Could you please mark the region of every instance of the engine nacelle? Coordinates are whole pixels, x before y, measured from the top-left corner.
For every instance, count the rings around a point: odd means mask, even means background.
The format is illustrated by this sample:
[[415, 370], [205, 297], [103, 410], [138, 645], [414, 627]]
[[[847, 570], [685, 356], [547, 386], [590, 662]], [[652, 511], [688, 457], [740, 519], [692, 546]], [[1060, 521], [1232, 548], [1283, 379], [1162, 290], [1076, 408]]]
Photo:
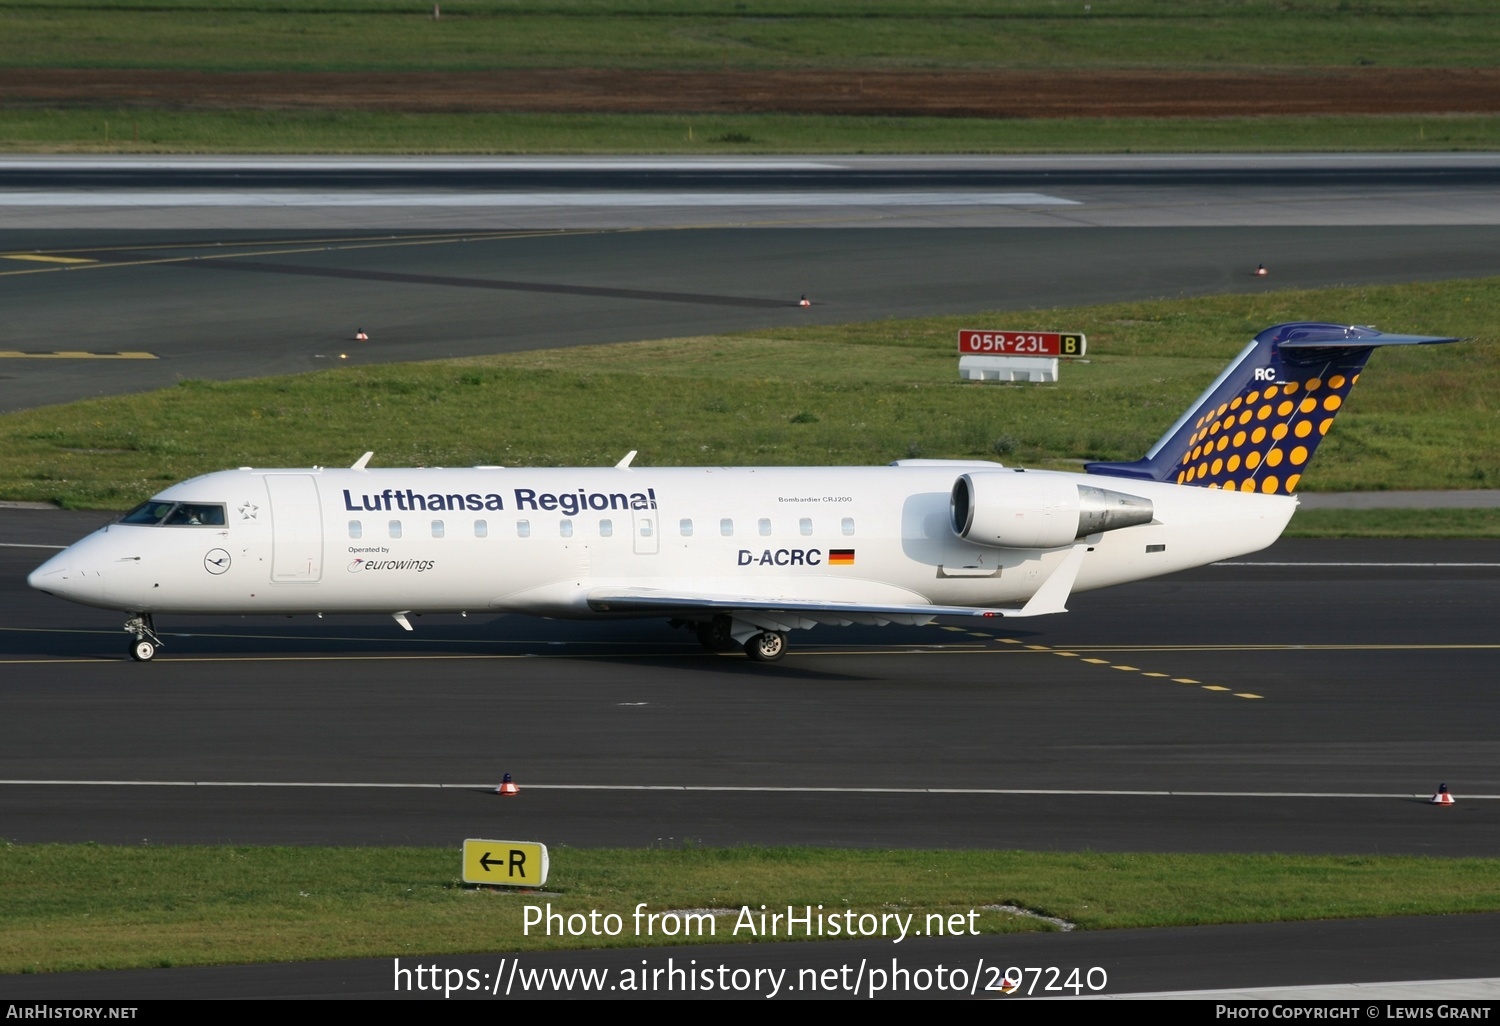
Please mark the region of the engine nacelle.
[[1009, 548], [1053, 548], [1067, 545], [1087, 535], [1150, 523], [1155, 513], [1148, 499], [1074, 482], [1071, 475], [1031, 474], [1021, 471], [964, 473], [953, 485], [950, 505], [953, 530], [961, 537], [976, 544]]

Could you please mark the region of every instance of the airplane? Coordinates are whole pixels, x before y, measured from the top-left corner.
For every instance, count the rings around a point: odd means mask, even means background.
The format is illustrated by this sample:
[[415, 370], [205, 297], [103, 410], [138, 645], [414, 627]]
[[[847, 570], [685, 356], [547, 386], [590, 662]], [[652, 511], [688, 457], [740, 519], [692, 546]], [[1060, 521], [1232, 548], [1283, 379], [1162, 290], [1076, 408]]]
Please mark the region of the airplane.
[[660, 617], [694, 631], [704, 647], [770, 663], [786, 654], [788, 632], [821, 624], [925, 624], [937, 617], [1025, 617], [1064, 612], [1070, 594], [1153, 577], [1261, 550], [1277, 539], [1295, 511], [1300, 478], [1374, 348], [1460, 341], [1319, 322], [1274, 325], [1255, 336], [1141, 460], [1086, 463], [1084, 473], [1029, 470], [987, 461], [907, 459], [876, 467], [633, 467], [633, 451], [612, 468], [373, 468], [369, 451], [349, 468], [229, 469], [178, 483], [49, 559], [27, 577], [31, 588], [75, 602], [128, 612], [129, 658], [149, 662], [162, 644], [153, 620], [159, 614], [385, 614], [408, 631], [417, 613], [522, 613], [561, 618]]

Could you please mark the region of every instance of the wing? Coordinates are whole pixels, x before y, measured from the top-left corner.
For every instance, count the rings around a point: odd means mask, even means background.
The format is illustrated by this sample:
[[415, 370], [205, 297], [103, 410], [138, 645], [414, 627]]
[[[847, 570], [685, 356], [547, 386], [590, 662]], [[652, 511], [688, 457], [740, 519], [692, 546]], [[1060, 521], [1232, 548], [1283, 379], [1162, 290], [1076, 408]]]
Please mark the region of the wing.
[[990, 618], [1035, 616], [1066, 611], [1065, 602], [1070, 594], [1087, 546], [1079, 543], [1022, 607], [987, 607], [953, 606], [922, 603], [900, 604], [854, 602], [839, 600], [683, 592], [645, 588], [594, 589], [586, 597], [593, 611], [668, 615], [700, 613], [727, 614], [767, 629], [788, 630], [822, 624], [846, 625], [855, 623], [877, 625], [887, 623], [925, 624], [937, 616]]

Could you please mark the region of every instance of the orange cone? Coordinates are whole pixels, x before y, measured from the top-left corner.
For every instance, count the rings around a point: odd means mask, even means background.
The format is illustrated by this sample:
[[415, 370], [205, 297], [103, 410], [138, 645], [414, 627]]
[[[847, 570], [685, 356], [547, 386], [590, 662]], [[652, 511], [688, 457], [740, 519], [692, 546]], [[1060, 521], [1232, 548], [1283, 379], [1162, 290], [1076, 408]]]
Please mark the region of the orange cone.
[[809, 307], [812, 305], [806, 295], [804, 293], [800, 299], [798, 305], [800, 307]]
[[519, 794], [519, 790], [510, 773], [505, 773], [502, 781], [494, 793], [504, 796], [515, 796]]
[[1263, 264], [1258, 264], [1257, 268], [1254, 272], [1255, 276], [1267, 276], [1268, 272]]
[[1447, 787], [1446, 783], [1441, 783], [1437, 792], [1430, 799], [1431, 804], [1450, 806], [1456, 803], [1455, 802]]
[[368, 341], [369, 337], [362, 328], [358, 329], [354, 338], [358, 341]]

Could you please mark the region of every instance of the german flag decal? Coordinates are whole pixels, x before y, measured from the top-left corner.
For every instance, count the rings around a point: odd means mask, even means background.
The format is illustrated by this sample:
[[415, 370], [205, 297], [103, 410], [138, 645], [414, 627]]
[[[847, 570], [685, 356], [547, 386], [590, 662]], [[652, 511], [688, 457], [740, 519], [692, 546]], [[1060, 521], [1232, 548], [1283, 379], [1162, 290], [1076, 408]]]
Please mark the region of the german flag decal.
[[853, 565], [855, 562], [855, 549], [834, 549], [829, 551], [828, 560], [828, 565]]

